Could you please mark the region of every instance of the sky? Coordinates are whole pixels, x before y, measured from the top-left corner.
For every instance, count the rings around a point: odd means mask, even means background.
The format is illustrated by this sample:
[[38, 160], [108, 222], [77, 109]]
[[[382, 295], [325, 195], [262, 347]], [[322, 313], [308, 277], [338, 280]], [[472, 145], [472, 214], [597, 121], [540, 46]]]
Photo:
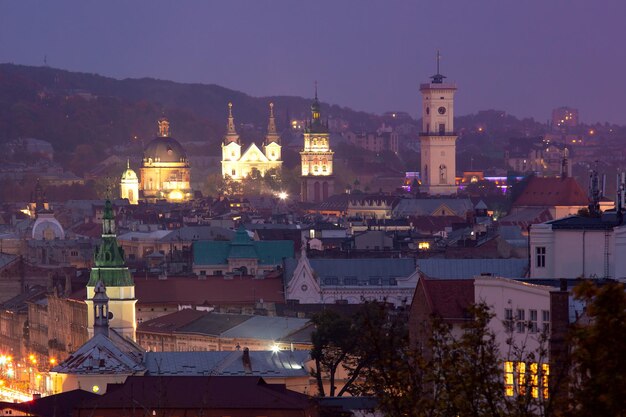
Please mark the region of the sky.
[[518, 117], [532, 117], [541, 122], [549, 120], [552, 108], [563, 106], [578, 108], [584, 123], [606, 122], [626, 124], [626, 0], [439, 0], [245, 0], [211, 1], [111, 0], [0, 1], [0, 62], [40, 66], [46, 61], [52, 67], [122, 78], [150, 77], [183, 82], [214, 83], [256, 96], [285, 95], [311, 97], [317, 80], [322, 101], [371, 112], [406, 111], [417, 117], [420, 104], [419, 85], [436, 72], [435, 51], [441, 50], [441, 72], [458, 85], [455, 114], [462, 115], [488, 109], [504, 110]]

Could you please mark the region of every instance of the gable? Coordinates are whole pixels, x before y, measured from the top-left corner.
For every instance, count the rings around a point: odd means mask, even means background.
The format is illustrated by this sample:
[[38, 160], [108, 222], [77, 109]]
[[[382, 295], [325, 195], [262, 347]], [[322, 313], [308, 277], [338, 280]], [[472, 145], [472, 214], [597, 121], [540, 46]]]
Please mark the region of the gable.
[[431, 215], [436, 216], [456, 216], [456, 213], [445, 204], [441, 204], [438, 208], [431, 213]]
[[252, 143], [246, 150], [240, 158], [240, 162], [269, 162], [268, 158], [265, 155], [257, 146], [255, 143]]

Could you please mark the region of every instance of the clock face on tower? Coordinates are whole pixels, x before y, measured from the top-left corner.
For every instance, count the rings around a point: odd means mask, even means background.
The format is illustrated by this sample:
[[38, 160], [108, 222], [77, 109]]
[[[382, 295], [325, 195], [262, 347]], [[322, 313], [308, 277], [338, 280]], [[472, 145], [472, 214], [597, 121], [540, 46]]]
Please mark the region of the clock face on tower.
[[446, 113], [446, 108], [442, 106], [438, 108], [438, 113], [442, 115]]

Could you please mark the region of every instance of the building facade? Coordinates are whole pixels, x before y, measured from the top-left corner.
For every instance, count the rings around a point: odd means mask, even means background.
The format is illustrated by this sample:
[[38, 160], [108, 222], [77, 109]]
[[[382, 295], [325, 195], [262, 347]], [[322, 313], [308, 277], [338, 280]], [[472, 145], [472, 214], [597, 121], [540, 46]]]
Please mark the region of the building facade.
[[320, 106], [316, 91], [314, 100], [311, 106], [312, 118], [305, 128], [304, 133], [304, 149], [300, 152], [301, 158], [301, 201], [306, 202], [320, 202], [334, 194], [333, 152], [330, 146], [330, 136], [328, 126], [321, 121]]
[[420, 135], [422, 186], [422, 191], [434, 195], [450, 195], [457, 193], [456, 178], [456, 142], [457, 136], [454, 130], [454, 95], [457, 89], [455, 84], [449, 83], [444, 83], [444, 76], [440, 74], [438, 65], [437, 74], [431, 77], [431, 83], [420, 84], [420, 91], [423, 95], [422, 114], [422, 131]]
[[170, 136], [169, 121], [165, 118], [161, 118], [158, 123], [159, 127], [159, 135], [149, 143], [144, 150], [142, 165], [140, 171], [140, 188], [146, 201], [153, 202], [160, 199], [164, 199], [171, 202], [177, 202], [186, 201], [192, 198], [192, 191], [190, 185], [190, 166], [184, 149], [178, 141]]
[[256, 178], [265, 176], [271, 170], [280, 171], [282, 167], [280, 138], [277, 132], [273, 109], [273, 103], [270, 103], [270, 113], [267, 133], [262, 150], [254, 143], [251, 143], [242, 155], [242, 146], [239, 136], [236, 131], [232, 109], [232, 103], [228, 103], [229, 111], [227, 128], [227, 132], [223, 139], [222, 148], [222, 176], [225, 178], [229, 177], [235, 180], [241, 180], [248, 177]]

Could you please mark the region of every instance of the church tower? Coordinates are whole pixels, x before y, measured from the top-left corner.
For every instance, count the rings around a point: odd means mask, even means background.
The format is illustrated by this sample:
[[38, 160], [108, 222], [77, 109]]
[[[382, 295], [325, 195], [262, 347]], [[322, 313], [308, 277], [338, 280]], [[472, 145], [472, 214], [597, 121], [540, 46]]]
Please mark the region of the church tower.
[[322, 122], [320, 112], [320, 105], [317, 94], [317, 85], [315, 91], [315, 98], [311, 106], [312, 117], [305, 127], [304, 134], [304, 149], [300, 152], [301, 158], [301, 201], [306, 202], [320, 202], [334, 194], [333, 157], [334, 153], [330, 148], [330, 138], [328, 126]]
[[226, 177], [227, 175], [235, 179], [241, 178], [242, 174], [238, 168], [238, 162], [241, 157], [241, 142], [235, 128], [234, 119], [232, 112], [232, 103], [228, 102], [228, 114], [227, 131], [224, 137], [222, 145], [222, 176]]
[[265, 155], [269, 161], [281, 161], [281, 152], [280, 137], [277, 132], [275, 120], [274, 115], [274, 104], [270, 102], [270, 113], [268, 125], [268, 129], [264, 144], [264, 151]]
[[121, 178], [120, 185], [120, 199], [128, 199], [129, 203], [133, 205], [138, 204], [139, 188], [139, 180], [137, 175], [134, 170], [130, 169], [129, 160], [127, 160], [127, 168], [124, 172]]
[[457, 193], [456, 178], [456, 142], [457, 136], [454, 130], [454, 95], [457, 89], [455, 84], [444, 82], [445, 76], [441, 75], [439, 69], [440, 55], [437, 51], [437, 74], [431, 77], [431, 82], [419, 85], [423, 97], [422, 128], [420, 135], [421, 157], [421, 172], [422, 190], [431, 195], [450, 195]]
[[99, 282], [106, 287], [106, 291], [109, 298], [108, 304], [109, 312], [109, 326], [122, 336], [135, 340], [136, 320], [135, 303], [136, 303], [134, 282], [129, 270], [125, 265], [123, 249], [117, 244], [115, 219], [111, 202], [108, 198], [105, 204], [102, 222], [103, 222], [102, 242], [96, 249], [94, 260], [94, 266], [91, 270], [90, 278], [87, 284], [87, 291], [88, 333], [91, 338], [94, 334], [94, 323], [96, 318], [94, 314], [94, 303], [97, 299], [96, 288]]

